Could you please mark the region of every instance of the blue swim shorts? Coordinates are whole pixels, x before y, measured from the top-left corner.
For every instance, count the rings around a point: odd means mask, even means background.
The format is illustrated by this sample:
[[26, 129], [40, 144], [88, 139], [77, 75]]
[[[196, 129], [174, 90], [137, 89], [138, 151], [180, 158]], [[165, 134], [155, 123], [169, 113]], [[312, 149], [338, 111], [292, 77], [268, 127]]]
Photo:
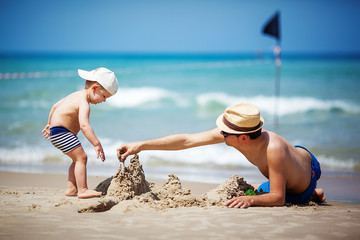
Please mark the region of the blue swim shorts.
[[81, 144], [77, 137], [71, 132], [67, 129], [63, 127], [59, 126], [55, 127], [50, 128], [50, 137], [49, 139], [51, 143], [65, 154], [69, 152], [77, 147], [81, 145]]
[[[298, 194], [294, 194], [286, 192], [285, 200], [286, 202], [295, 204], [308, 203], [316, 187], [317, 180], [320, 178], [321, 174], [320, 164], [313, 154], [305, 148], [297, 145], [296, 147], [302, 148], [309, 152], [312, 158], [312, 173], [310, 185], [308, 187], [303, 193]], [[269, 180], [258, 187], [258, 191], [269, 192], [270, 192]]]

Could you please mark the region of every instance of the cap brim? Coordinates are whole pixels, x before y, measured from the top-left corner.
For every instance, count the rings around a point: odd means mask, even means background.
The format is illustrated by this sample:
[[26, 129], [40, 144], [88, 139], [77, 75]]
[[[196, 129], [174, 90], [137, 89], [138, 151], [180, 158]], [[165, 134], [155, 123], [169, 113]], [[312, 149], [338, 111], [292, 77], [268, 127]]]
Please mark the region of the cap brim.
[[91, 72], [79, 69], [78, 68], [78, 73], [80, 77], [86, 80], [93, 81], [97, 81], [96, 75]]
[[262, 128], [264, 124], [264, 120], [260, 115], [260, 120], [261, 124], [260, 125], [257, 129], [250, 131], [243, 132], [239, 131], [236, 131], [228, 127], [223, 121], [223, 115], [225, 114], [222, 114], [217, 118], [216, 123], [217, 127], [221, 130], [227, 133], [240, 134], [246, 134], [250, 133], [255, 132]]
[[[82, 78], [89, 81], [95, 81], [99, 84], [108, 92], [112, 95], [113, 95], [117, 92], [118, 88], [118, 81], [115, 75], [114, 76], [114, 82], [116, 82], [109, 85], [108, 81], [104, 81], [104, 79], [100, 76], [94, 73], [94, 69], [93, 71], [87, 71], [79, 69], [78, 70], [78, 75]], [[108, 71], [110, 71], [109, 69]]]

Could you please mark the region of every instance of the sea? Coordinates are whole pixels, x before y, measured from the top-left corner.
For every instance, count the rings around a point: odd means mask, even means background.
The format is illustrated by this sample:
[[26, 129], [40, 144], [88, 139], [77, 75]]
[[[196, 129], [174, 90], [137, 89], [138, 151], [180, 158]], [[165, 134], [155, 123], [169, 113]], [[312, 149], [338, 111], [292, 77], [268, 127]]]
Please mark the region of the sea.
[[[305, 146], [317, 157], [323, 170], [342, 172], [349, 175], [359, 175], [360, 159], [360, 56], [283, 54], [280, 67], [276, 67], [273, 55], [239, 54], [34, 54], [22, 55], [0, 55], [0, 171], [35, 173], [67, 173], [71, 160], [43, 137], [41, 132], [47, 123], [51, 106], [65, 96], [84, 87], [84, 80], [77, 75], [77, 69], [91, 70], [100, 67], [105, 67], [115, 72], [119, 82], [119, 92], [104, 103], [91, 106], [90, 122], [105, 151], [106, 162], [97, 159], [94, 149], [81, 132], [78, 136], [88, 156], [87, 172], [90, 176], [114, 176], [120, 164], [116, 156], [116, 149], [124, 143], [152, 139], [172, 134], [201, 132], [216, 128], [215, 120], [229, 106], [244, 100], [258, 106], [265, 121], [264, 128], [277, 133], [293, 144]], [[234, 174], [242, 176], [249, 182], [261, 182], [266, 178], [238, 151], [224, 144], [218, 144], [177, 151], [145, 151], [138, 153], [147, 178], [166, 179], [171, 172], [182, 180], [211, 183], [221, 183]]]

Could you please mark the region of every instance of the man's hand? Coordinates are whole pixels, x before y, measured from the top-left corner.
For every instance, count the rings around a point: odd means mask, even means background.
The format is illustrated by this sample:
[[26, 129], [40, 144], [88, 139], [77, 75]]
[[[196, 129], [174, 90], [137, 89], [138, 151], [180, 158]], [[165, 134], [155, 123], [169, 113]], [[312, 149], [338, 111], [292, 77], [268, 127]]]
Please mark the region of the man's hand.
[[117, 149], [117, 157], [120, 159], [121, 156], [121, 161], [125, 161], [126, 158], [130, 155], [136, 154], [140, 152], [140, 149], [139, 151], [136, 143], [126, 143], [128, 144], [124, 144]]
[[247, 208], [251, 206], [251, 197], [247, 196], [239, 196], [241, 197], [237, 197], [230, 199], [226, 204], [225, 202], [225, 206], [228, 206], [230, 208]]

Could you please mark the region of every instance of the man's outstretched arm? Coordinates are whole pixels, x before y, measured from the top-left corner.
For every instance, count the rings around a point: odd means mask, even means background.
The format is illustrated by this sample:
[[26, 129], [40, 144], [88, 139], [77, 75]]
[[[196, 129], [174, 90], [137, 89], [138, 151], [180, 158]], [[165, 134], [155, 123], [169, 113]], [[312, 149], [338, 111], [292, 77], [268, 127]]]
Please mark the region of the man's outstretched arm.
[[120, 154], [123, 161], [130, 155], [138, 153], [144, 150], [179, 150], [201, 146], [220, 143], [225, 141], [220, 131], [217, 127], [216, 129], [199, 133], [191, 134], [181, 134], [171, 135], [155, 139], [137, 142], [124, 144], [117, 149], [117, 154], [119, 158]]

